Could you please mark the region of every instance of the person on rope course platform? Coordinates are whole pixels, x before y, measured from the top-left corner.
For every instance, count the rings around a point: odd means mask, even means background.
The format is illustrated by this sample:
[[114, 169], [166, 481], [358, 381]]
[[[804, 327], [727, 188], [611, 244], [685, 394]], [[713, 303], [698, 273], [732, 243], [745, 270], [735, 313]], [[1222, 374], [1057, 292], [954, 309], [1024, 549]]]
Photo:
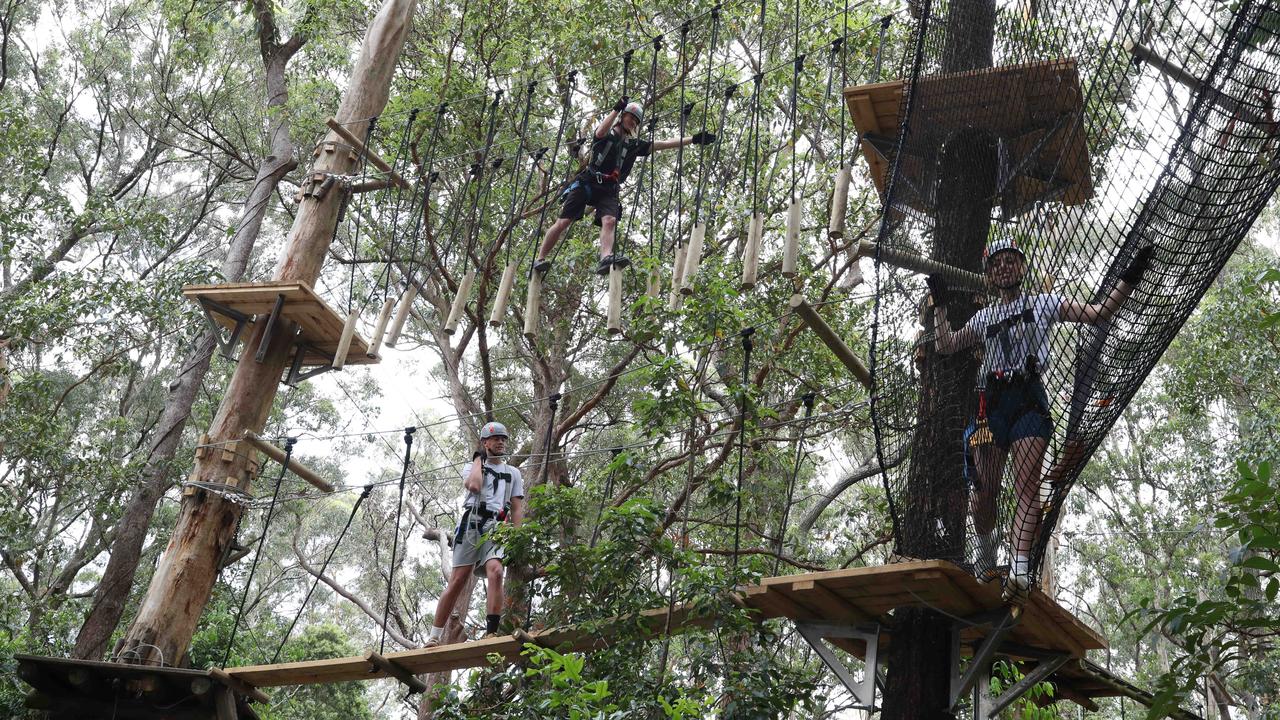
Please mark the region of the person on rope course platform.
[[471, 572], [487, 578], [486, 601], [486, 636], [497, 634], [503, 598], [503, 549], [488, 537], [488, 532], [501, 522], [508, 521], [517, 527], [522, 523], [524, 512], [524, 492], [522, 476], [518, 469], [503, 462], [509, 433], [502, 423], [489, 422], [480, 430], [481, 445], [462, 471], [463, 484], [467, 492], [463, 514], [454, 536], [451, 575], [437, 605], [426, 647], [438, 646], [442, 641], [444, 627]]
[[976, 537], [975, 570], [981, 580], [990, 581], [999, 576], [996, 567], [997, 539], [995, 533], [998, 494], [1008, 455], [1013, 453], [1016, 506], [1012, 531], [1012, 565], [1006, 579], [1006, 596], [1022, 596], [1030, 589], [1032, 545], [1038, 532], [1042, 464], [1053, 429], [1046, 392], [1041, 378], [1050, 363], [1050, 329], [1056, 321], [1097, 325], [1109, 322], [1149, 269], [1152, 247], [1146, 246], [1137, 251], [1115, 287], [1101, 303], [1094, 304], [1068, 299], [1054, 293], [1023, 294], [1022, 285], [1027, 272], [1026, 256], [1011, 239], [993, 240], [983, 255], [986, 278], [998, 293], [998, 302], [977, 311], [962, 329], [953, 332], [947, 317], [947, 303], [953, 296], [941, 275], [930, 275], [928, 283], [934, 307], [934, 341], [937, 352], [948, 355], [984, 342], [983, 361], [978, 379], [978, 408], [964, 435], [967, 451], [972, 449], [976, 476], [970, 502]]
[[616, 103], [610, 113], [601, 120], [594, 131], [589, 162], [561, 194], [562, 207], [559, 217], [546, 231], [533, 266], [534, 272], [545, 273], [551, 268], [550, 254], [572, 223], [582, 218], [588, 205], [595, 207], [595, 224], [600, 227], [600, 257], [596, 272], [602, 276], [606, 276], [612, 266], [627, 267], [631, 262], [624, 255], [614, 253], [615, 227], [623, 209], [618, 195], [621, 185], [628, 177], [637, 158], [648, 156], [654, 152], [682, 147], [691, 144], [710, 144], [716, 141], [715, 133], [700, 132], [688, 137], [656, 141], [641, 140], [635, 136], [643, 119], [643, 107], [625, 97]]

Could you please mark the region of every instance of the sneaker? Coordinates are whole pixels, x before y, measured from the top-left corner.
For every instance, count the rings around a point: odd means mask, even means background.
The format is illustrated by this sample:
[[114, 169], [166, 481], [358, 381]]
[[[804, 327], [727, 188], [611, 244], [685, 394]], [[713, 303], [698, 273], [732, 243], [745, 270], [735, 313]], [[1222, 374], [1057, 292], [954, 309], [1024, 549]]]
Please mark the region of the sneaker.
[[630, 259], [623, 255], [615, 254], [613, 257], [613, 266], [621, 270], [623, 270], [630, 266], [631, 262]]
[[989, 582], [999, 578], [1000, 570], [997, 566], [996, 540], [993, 534], [986, 534], [976, 533], [974, 539], [975, 550], [974, 561], [974, 573], [979, 582]]
[[532, 271], [543, 274], [547, 273], [552, 268], [552, 261], [549, 259], [537, 259], [532, 266]]
[[1006, 602], [1016, 604], [1021, 604], [1029, 597], [1030, 589], [1030, 578], [1028, 574], [1012, 571], [1005, 579], [1003, 587], [1002, 599]]
[[440, 646], [442, 643], [442, 637], [429, 637], [423, 646], [426, 648], [432, 648]]
[[600, 258], [596, 270], [596, 274], [599, 276], [607, 276], [614, 261], [614, 255], [607, 255]]

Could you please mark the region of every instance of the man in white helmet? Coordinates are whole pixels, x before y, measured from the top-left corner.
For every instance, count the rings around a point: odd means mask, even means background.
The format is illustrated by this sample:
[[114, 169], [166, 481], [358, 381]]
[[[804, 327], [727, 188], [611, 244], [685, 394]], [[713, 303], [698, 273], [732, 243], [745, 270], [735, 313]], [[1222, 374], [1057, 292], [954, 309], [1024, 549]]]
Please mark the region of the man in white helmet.
[[709, 144], [716, 141], [716, 134], [700, 132], [688, 137], [650, 142], [636, 137], [643, 115], [643, 106], [624, 97], [615, 104], [611, 112], [604, 117], [595, 129], [589, 162], [562, 194], [562, 209], [558, 218], [546, 231], [533, 266], [534, 271], [544, 273], [551, 268], [550, 254], [572, 223], [583, 216], [587, 205], [595, 207], [595, 224], [600, 226], [600, 258], [597, 268], [597, 275], [606, 276], [613, 265], [624, 268], [630, 264], [630, 260], [620, 254], [614, 255], [615, 229], [623, 210], [619, 197], [620, 186], [628, 177], [637, 158], [690, 144]]
[[454, 536], [452, 570], [447, 586], [439, 599], [426, 646], [431, 647], [441, 643], [444, 628], [470, 573], [487, 578], [486, 603], [486, 636], [496, 634], [500, 620], [503, 597], [503, 549], [489, 538], [488, 534], [499, 522], [510, 521], [514, 527], [521, 524], [524, 512], [524, 489], [520, 470], [503, 462], [509, 432], [500, 422], [488, 422], [480, 430], [480, 446], [462, 471], [463, 484], [467, 493], [462, 517]]
[[1041, 468], [1054, 429], [1042, 377], [1050, 362], [1050, 328], [1058, 321], [1097, 325], [1110, 321], [1149, 269], [1152, 246], [1139, 249], [1104, 302], [1094, 304], [1068, 299], [1054, 293], [1023, 294], [1022, 286], [1026, 273], [1026, 255], [1010, 238], [992, 241], [983, 256], [987, 280], [999, 296], [996, 302], [977, 311], [961, 330], [953, 332], [947, 318], [947, 302], [951, 294], [941, 276], [929, 276], [929, 286], [934, 305], [935, 347], [939, 353], [950, 354], [983, 342], [983, 361], [978, 379], [979, 400], [976, 416], [965, 433], [966, 448], [973, 451], [976, 478], [970, 504], [976, 536], [976, 570], [981, 580], [996, 578], [996, 527], [998, 493], [1009, 453], [1013, 453], [1016, 506], [1012, 531], [1012, 564], [1006, 579], [1006, 595], [1023, 596], [1030, 588], [1032, 546], [1039, 531]]

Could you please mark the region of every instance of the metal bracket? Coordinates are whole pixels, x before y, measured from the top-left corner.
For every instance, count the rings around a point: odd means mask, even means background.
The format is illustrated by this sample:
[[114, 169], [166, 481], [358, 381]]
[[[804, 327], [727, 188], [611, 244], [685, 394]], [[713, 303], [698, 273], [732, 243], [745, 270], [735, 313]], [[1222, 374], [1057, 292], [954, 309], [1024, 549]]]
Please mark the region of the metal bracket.
[[265, 360], [268, 349], [278, 325], [285, 299], [284, 294], [278, 294], [270, 314], [268, 317], [265, 330], [261, 338], [255, 357], [256, 362], [261, 363]]
[[[951, 637], [951, 676], [949, 709], [954, 712], [960, 700], [975, 684], [983, 673], [989, 672], [989, 666], [1005, 636], [1011, 631], [1018, 621], [1018, 614], [1011, 608], [1003, 608], [999, 610], [977, 614], [953, 623]], [[991, 625], [991, 630], [974, 649], [973, 655], [965, 671], [961, 673], [961, 631], [967, 628], [982, 625]]]
[[326, 364], [317, 366], [305, 371], [301, 370], [308, 350], [321, 354], [318, 349], [300, 341], [295, 343], [294, 354], [289, 371], [283, 382], [290, 387], [295, 387], [300, 383], [306, 380], [334, 369], [331, 361]]
[[1039, 661], [1037, 665], [1020, 680], [1008, 688], [997, 697], [991, 697], [987, 691], [990, 686], [990, 671], [988, 663], [983, 665], [979, 682], [973, 689], [974, 720], [996, 720], [1001, 712], [1039, 683], [1046, 679], [1070, 659], [1070, 655], [1052, 655]]
[[[252, 321], [248, 315], [199, 295], [198, 300], [206, 318], [213, 331], [215, 340], [220, 354], [234, 362], [239, 360], [233, 352], [245, 327]], [[223, 338], [221, 326], [213, 316], [215, 312], [236, 321], [228, 339]]]
[[[823, 662], [840, 680], [853, 696], [854, 702], [852, 707], [870, 711], [874, 709], [877, 682], [883, 683], [879, 675], [878, 656], [879, 625], [853, 626], [796, 622], [796, 628], [800, 634], [815, 651]], [[858, 681], [835, 653], [823, 642], [824, 638], [859, 639], [866, 644], [863, 678]]]

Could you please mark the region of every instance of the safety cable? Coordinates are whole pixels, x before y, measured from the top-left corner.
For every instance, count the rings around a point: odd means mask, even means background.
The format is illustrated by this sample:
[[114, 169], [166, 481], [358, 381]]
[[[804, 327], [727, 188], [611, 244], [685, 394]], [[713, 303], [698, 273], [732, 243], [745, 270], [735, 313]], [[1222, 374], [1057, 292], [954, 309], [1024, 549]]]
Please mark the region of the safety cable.
[[[686, 79], [687, 39], [689, 24], [686, 22], [680, 26], [680, 36], [678, 70], [680, 74], [679, 91], [679, 105], [678, 136], [682, 141], [685, 135], [687, 119], [691, 111], [691, 105], [686, 104]], [[683, 217], [684, 211], [683, 174], [684, 146], [682, 142], [677, 149], [676, 168], [676, 181], [674, 192], [676, 206], [673, 215], [675, 226], [673, 250], [683, 245]], [[677, 276], [680, 271], [678, 267], [674, 272]]]
[[[409, 116], [404, 126], [389, 180], [395, 189], [390, 222], [391, 236], [388, 248], [388, 257], [384, 272], [382, 299], [386, 299], [390, 292], [392, 269], [400, 236], [399, 225], [399, 217], [402, 205], [403, 185], [394, 178], [401, 177], [408, 173], [404, 169], [407, 165], [408, 146], [413, 125], [420, 109], [415, 107], [410, 110]], [[415, 185], [412, 189], [410, 205], [415, 204], [419, 188]]]
[[426, 162], [426, 171], [421, 196], [421, 201], [414, 211], [415, 217], [412, 231], [413, 243], [411, 247], [409, 260], [405, 274], [406, 291], [413, 284], [418, 262], [418, 252], [422, 234], [422, 224], [428, 209], [431, 189], [439, 176], [435, 169], [435, 158], [438, 135], [444, 114], [447, 110], [447, 103], [440, 103], [432, 123], [432, 129], [428, 147]]
[[[708, 53], [707, 71], [705, 79], [700, 134], [705, 137], [707, 129], [707, 123], [712, 72], [716, 53], [720, 20], [720, 5], [718, 4], [712, 9], [712, 23], [711, 38]], [[706, 144], [702, 142], [699, 146], [698, 161], [698, 172], [695, 190], [695, 197], [692, 221], [695, 226], [699, 223], [705, 177], [708, 171], [705, 164]], [[723, 135], [723, 121], [724, 113], [722, 109], [721, 118], [721, 126], [717, 130]], [[726, 106], [728, 101], [727, 94], [725, 100]]]
[[804, 451], [804, 444], [805, 436], [814, 406], [815, 395], [812, 391], [802, 396], [802, 400], [804, 408], [804, 417], [798, 431], [796, 442], [796, 449], [792, 472], [789, 481], [779, 529], [774, 544], [775, 556], [772, 576], [777, 576], [779, 570], [781, 557], [796, 483]]
[[[227, 667], [234, 648], [235, 639], [244, 614], [244, 608], [250, 588], [260, 560], [263, 546], [268, 534], [282, 483], [289, 466], [296, 438], [287, 437], [284, 450], [285, 454], [280, 471], [275, 482], [271, 499], [264, 522], [262, 532], [258, 540], [250, 570], [244, 585], [232, 630], [225, 649], [221, 667]], [[236, 530], [238, 534], [239, 523]]]
[[[353, 222], [354, 228], [348, 233], [350, 240], [351, 252], [353, 260], [359, 257], [360, 220], [362, 213], [351, 213], [355, 216]], [[350, 272], [348, 292], [348, 314], [354, 309], [355, 279], [356, 264], [353, 262], [350, 267]], [[366, 149], [370, 147], [375, 129], [379, 118], [375, 116], [369, 119], [365, 134], [364, 142]], [[360, 154], [360, 174], [364, 176], [369, 160], [369, 154], [365, 152]], [[347, 206], [351, 201], [348, 194], [339, 213], [340, 216], [345, 214]]]
[[[538, 83], [530, 81], [526, 88], [526, 101], [518, 132], [519, 142], [512, 165], [511, 176], [512, 192], [511, 203], [507, 214], [509, 225], [508, 236], [505, 241], [505, 261], [510, 264], [512, 242], [509, 236], [518, 222], [517, 209], [524, 199], [528, 186], [528, 181], [524, 184], [525, 191], [517, 194], [516, 188], [519, 184], [519, 174], [526, 147], [526, 137], [533, 96]], [[530, 166], [528, 178], [531, 178], [536, 169], [536, 161]], [[495, 234], [495, 243], [499, 241], [500, 234]]]
[[389, 567], [386, 597], [381, 627], [381, 634], [378, 654], [382, 654], [385, 648], [385, 642], [394, 583], [401, 516], [404, 500], [404, 489], [406, 479], [411, 462], [412, 440], [417, 427], [410, 426], [404, 429], [405, 452], [398, 492], [393, 534], [393, 544]]
[[620, 448], [611, 448], [610, 472], [607, 478], [606, 484], [601, 496], [601, 502], [597, 510], [597, 516], [589, 543], [589, 548], [594, 548], [598, 539], [604, 505], [612, 495], [616, 470], [617, 457], [623, 452]]
[[484, 210], [477, 219], [477, 211], [481, 204], [482, 195], [487, 198], [487, 189], [482, 184], [486, 165], [488, 160], [496, 130], [496, 125], [500, 103], [504, 90], [498, 89], [495, 94], [490, 113], [490, 121], [486, 136], [484, 149], [480, 158], [476, 165], [476, 178], [477, 187], [474, 194], [472, 207], [468, 217], [470, 222], [469, 235], [464, 253], [463, 268], [464, 274], [468, 271], [473, 248], [478, 232], [478, 225], [483, 221]]
[[375, 486], [370, 484], [364, 486], [363, 490], [353, 504], [349, 515], [343, 527], [316, 575], [310, 587], [289, 625], [271, 659], [269, 664], [276, 664], [291, 634], [318, 585], [321, 576], [323, 576], [341, 544], [360, 506], [370, 495]]
[[550, 414], [546, 433], [544, 441], [544, 456], [542, 470], [541, 482], [544, 486], [547, 481], [547, 476], [549, 464], [555, 419], [559, 401], [561, 397], [560, 393], [554, 393], [547, 398], [549, 406]]
[[742, 383], [740, 391], [740, 414], [738, 432], [738, 462], [735, 495], [734, 550], [732, 561], [732, 576], [736, 582], [738, 564], [738, 554], [740, 549], [742, 485], [744, 473], [744, 464], [747, 410], [749, 389], [749, 375], [750, 361], [753, 344], [751, 337], [756, 330], [751, 327], [743, 329], [740, 333], [744, 355], [742, 369]]
[[[562, 142], [570, 108], [572, 103], [572, 93], [577, 74], [577, 70], [569, 70], [565, 77], [565, 86], [562, 104], [562, 112], [556, 139], [552, 146], [551, 155], [552, 159], [547, 175], [546, 189], [550, 191], [555, 181], [555, 171], [558, 160], [558, 150]], [[554, 193], [549, 192], [544, 202], [539, 217], [539, 222], [536, 230], [531, 237], [527, 252], [531, 251], [535, 260], [538, 247], [542, 240], [543, 230], [548, 209], [566, 185], [567, 181], [561, 181], [558, 187]], [[522, 255], [521, 262], [525, 259]], [[530, 267], [530, 273], [534, 272]]]

